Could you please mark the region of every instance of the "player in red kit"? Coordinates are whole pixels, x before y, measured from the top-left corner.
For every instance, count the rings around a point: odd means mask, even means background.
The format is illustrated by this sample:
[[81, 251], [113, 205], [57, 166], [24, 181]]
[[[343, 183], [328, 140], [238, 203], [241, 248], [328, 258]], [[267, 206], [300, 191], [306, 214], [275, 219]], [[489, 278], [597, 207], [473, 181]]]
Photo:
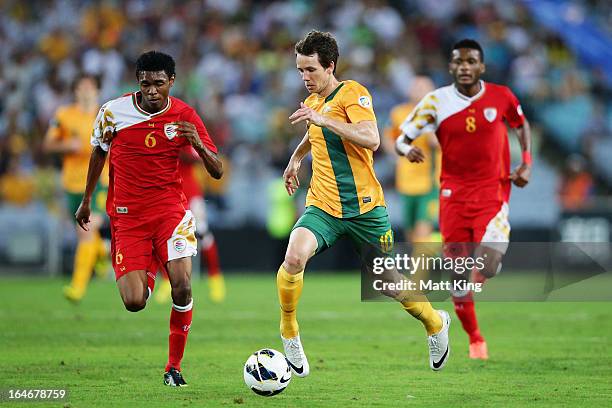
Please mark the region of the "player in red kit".
[[217, 150], [195, 110], [179, 99], [169, 96], [175, 77], [175, 61], [168, 55], [153, 50], [140, 56], [136, 63], [136, 76], [141, 90], [110, 101], [102, 106], [95, 121], [91, 141], [93, 148], [90, 160], [84, 197], [75, 217], [81, 227], [87, 231], [90, 215], [90, 200], [107, 155], [110, 150], [109, 167], [110, 178], [107, 205], [107, 212], [111, 220], [112, 247], [111, 252], [118, 288], [126, 309], [133, 312], [144, 309], [155, 280], [145, 273], [150, 265], [157, 261], [167, 268], [171, 283], [173, 304], [170, 317], [169, 356], [163, 383], [172, 386], [186, 386], [180, 371], [180, 365], [192, 320], [191, 257], [196, 254], [195, 219], [188, 209], [178, 170], [179, 152], [184, 146], [191, 145], [199, 155], [211, 176], [218, 179], [222, 176], [222, 165], [217, 156]]
[[[442, 167], [440, 181], [440, 228], [444, 241], [444, 255], [448, 257], [462, 257], [471, 256], [484, 258], [484, 268], [472, 270], [471, 281], [481, 282], [496, 275], [501, 268], [501, 260], [508, 247], [510, 228], [508, 217], [508, 205], [511, 183], [522, 188], [528, 183], [531, 171], [531, 141], [529, 124], [525, 118], [518, 100], [509, 88], [480, 80], [480, 76], [485, 72], [484, 57], [481, 46], [475, 41], [466, 39], [453, 46], [449, 70], [454, 80], [453, 84], [435, 90], [424, 97], [401, 125], [402, 134], [397, 140], [396, 147], [398, 152], [413, 162], [422, 162], [424, 157], [420, 148], [411, 145], [412, 141], [423, 133], [435, 132], [440, 144], [442, 153]], [[469, 336], [469, 358], [488, 359], [488, 352], [486, 342], [480, 333], [474, 309], [473, 297], [471, 291], [452, 291], [456, 312]], [[506, 124], [516, 130], [522, 149], [522, 163], [510, 173], [510, 157]]]

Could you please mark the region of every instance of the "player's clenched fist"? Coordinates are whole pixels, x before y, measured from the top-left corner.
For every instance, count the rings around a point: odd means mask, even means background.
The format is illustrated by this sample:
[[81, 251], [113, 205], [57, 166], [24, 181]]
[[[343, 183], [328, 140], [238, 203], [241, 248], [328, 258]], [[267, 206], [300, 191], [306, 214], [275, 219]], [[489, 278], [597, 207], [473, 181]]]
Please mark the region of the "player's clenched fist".
[[203, 145], [196, 128], [194, 124], [184, 121], [178, 121], [171, 124], [176, 126], [177, 132], [177, 136], [181, 137], [185, 137], [194, 148], [203, 148]]
[[425, 158], [425, 156], [423, 152], [419, 147], [413, 146], [412, 145], [412, 149], [404, 156], [407, 157], [410, 162], [415, 163], [420, 163], [424, 162]]
[[523, 187], [528, 184], [531, 172], [531, 166], [527, 165], [528, 164], [523, 163], [516, 168], [509, 177], [512, 182], [518, 187]]

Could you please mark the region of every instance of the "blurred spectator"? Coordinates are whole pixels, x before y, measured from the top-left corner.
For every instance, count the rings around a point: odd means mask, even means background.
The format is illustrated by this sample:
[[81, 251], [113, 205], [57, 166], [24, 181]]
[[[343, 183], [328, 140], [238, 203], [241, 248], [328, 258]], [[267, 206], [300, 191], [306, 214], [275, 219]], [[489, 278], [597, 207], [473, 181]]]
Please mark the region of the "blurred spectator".
[[[134, 74], [129, 68], [141, 52], [155, 48], [176, 56], [179, 82], [172, 93], [198, 108], [213, 136], [233, 167], [235, 177], [277, 176], [285, 147], [270, 135], [278, 131], [272, 119], [280, 109], [294, 108], [306, 95], [295, 68], [293, 45], [311, 28], [332, 30], [340, 42], [339, 78], [353, 77], [371, 90], [380, 124], [387, 122], [391, 108], [406, 99], [405, 92], [416, 72], [430, 76], [437, 87], [449, 83], [446, 60], [450, 46], [461, 37], [472, 37], [483, 42], [487, 67], [486, 80], [508, 84], [515, 89], [534, 127], [544, 129], [548, 149], [584, 154], [597, 179], [612, 183], [612, 163], [599, 157], [606, 153], [592, 147], [593, 123], [612, 123], [612, 90], [604, 67], [584, 66], [558, 33], [545, 29], [521, 2], [469, 0], [342, 0], [302, 1], [194, 0], [170, 3], [160, 0], [132, 0], [104, 2], [52, 0], [48, 1], [5, 1], [0, 16], [0, 89], [4, 97], [0, 103], [0, 150], [15, 127], [21, 131], [29, 153], [15, 165], [5, 154], [0, 160], [0, 177], [10, 169], [35, 174], [29, 163], [48, 169], [39, 148], [48, 122], [56, 107], [69, 101], [70, 85], [79, 71], [102, 75], [102, 100], [107, 100], [134, 89]], [[577, 10], [597, 24], [610, 36], [611, 4], [606, 1], [574, 1]], [[228, 189], [238, 187], [228, 175], [224, 185], [215, 187], [218, 194], [229, 194]], [[248, 188], [231, 193], [234, 201], [248, 201]], [[303, 130], [290, 127], [284, 130], [293, 140]], [[228, 218], [241, 220], [250, 218], [246, 213]], [[247, 205], [227, 206], [253, 212]]]
[[587, 207], [593, 192], [593, 178], [586, 169], [586, 162], [582, 156], [576, 155], [572, 155], [567, 158], [559, 191], [559, 197], [563, 211], [576, 211]]

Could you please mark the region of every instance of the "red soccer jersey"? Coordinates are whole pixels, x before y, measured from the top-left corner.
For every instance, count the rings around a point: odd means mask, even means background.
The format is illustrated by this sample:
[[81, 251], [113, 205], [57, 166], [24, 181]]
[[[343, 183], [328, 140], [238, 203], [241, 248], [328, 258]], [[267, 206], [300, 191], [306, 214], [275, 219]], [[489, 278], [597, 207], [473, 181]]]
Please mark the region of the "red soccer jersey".
[[107, 211], [110, 216], [125, 214], [144, 216], [158, 214], [169, 206], [185, 206], [186, 201], [183, 193], [179, 171], [179, 151], [190, 143], [185, 138], [176, 136], [176, 129], [169, 124], [178, 121], [186, 121], [194, 124], [204, 145], [216, 154], [217, 150], [202, 121], [193, 108], [177, 98], [170, 97], [166, 108], [154, 114], [147, 113], [136, 104], [138, 91], [110, 101], [103, 105], [96, 119], [92, 136], [92, 145], [99, 146], [108, 151], [109, 147], [101, 142], [101, 135], [108, 127], [117, 132], [110, 147], [110, 178]]
[[508, 87], [481, 81], [481, 91], [473, 97], [469, 98], [459, 92], [454, 85], [439, 88], [425, 96], [401, 126], [402, 131], [407, 137], [414, 139], [425, 132], [435, 132], [440, 143], [442, 154], [441, 185], [441, 197], [457, 201], [508, 201], [510, 193], [510, 157], [506, 123], [513, 128], [521, 126], [525, 120], [518, 100]]

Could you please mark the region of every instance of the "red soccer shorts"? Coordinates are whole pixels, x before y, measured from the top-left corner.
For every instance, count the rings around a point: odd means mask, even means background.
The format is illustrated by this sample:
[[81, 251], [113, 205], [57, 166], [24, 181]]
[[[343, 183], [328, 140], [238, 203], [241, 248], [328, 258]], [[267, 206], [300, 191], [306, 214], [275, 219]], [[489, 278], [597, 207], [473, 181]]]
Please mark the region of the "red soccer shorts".
[[172, 260], [195, 255], [197, 251], [197, 244], [195, 234], [195, 221], [191, 212], [182, 208], [171, 211], [165, 211], [154, 217], [145, 218], [122, 215], [111, 217], [111, 253], [113, 266], [117, 280], [129, 272], [136, 270], [148, 270], [152, 264], [157, 261], [163, 265]]
[[[445, 244], [445, 256], [469, 256], [476, 243], [505, 253], [509, 242], [510, 225], [508, 219], [508, 204], [504, 202], [458, 202], [442, 198], [440, 202], [440, 230]], [[456, 243], [466, 243], [466, 246], [452, 245]]]

